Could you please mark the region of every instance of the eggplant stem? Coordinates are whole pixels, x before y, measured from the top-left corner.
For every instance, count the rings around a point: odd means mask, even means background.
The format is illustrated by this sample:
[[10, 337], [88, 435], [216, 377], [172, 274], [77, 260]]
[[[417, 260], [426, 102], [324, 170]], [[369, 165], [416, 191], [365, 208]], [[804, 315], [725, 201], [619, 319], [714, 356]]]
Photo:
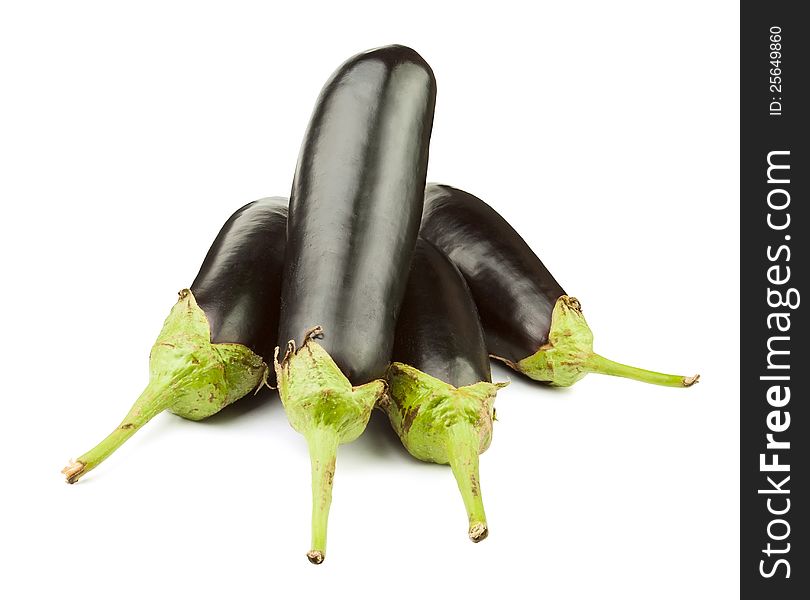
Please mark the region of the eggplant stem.
[[689, 387], [698, 381], [699, 375], [689, 377], [660, 373], [629, 366], [605, 358], [593, 352], [593, 334], [583, 316], [580, 301], [568, 296], [561, 296], [557, 301], [553, 310], [548, 342], [542, 346], [533, 354], [517, 362], [514, 366], [519, 371], [536, 380], [555, 386], [565, 387], [574, 384], [588, 373], [595, 373], [628, 378], [647, 383], [678, 388]]
[[447, 447], [449, 463], [459, 488], [468, 515], [469, 523], [468, 535], [471, 540], [476, 543], [486, 538], [488, 534], [488, 529], [480, 487], [479, 464], [479, 437], [471, 423], [464, 421], [459, 421], [449, 428], [447, 442]]
[[72, 484], [77, 482], [80, 478], [99, 465], [144, 425], [155, 416], [170, 406], [171, 402], [171, 395], [166, 384], [157, 384], [151, 382], [136, 401], [125, 418], [117, 428], [92, 449], [65, 467], [62, 472], [66, 477], [67, 483]]
[[325, 557], [329, 510], [331, 506], [333, 482], [339, 438], [337, 432], [330, 428], [314, 427], [305, 435], [309, 449], [311, 463], [312, 483], [312, 532], [311, 549], [307, 554], [308, 559], [314, 564], [321, 564]]
[[212, 344], [209, 321], [190, 290], [184, 288], [179, 294], [180, 298], [172, 308], [150, 352], [149, 367], [150, 381], [119, 426], [98, 445], [62, 470], [69, 483], [74, 483], [82, 476], [100, 464], [154, 416], [167, 409], [180, 416], [192, 420], [199, 420], [214, 414], [228, 404], [248, 394], [266, 377], [268, 367], [260, 357], [247, 347], [236, 343]]
[[277, 350], [274, 361], [280, 398], [291, 426], [306, 438], [310, 453], [312, 476], [312, 546], [307, 555], [311, 563], [319, 564], [324, 560], [329, 510], [331, 502], [337, 445], [355, 440], [364, 431], [377, 400], [385, 393], [386, 385], [381, 379], [354, 388], [326, 350], [313, 339], [310, 331], [298, 351], [288, 351], [283, 360], [279, 363]]
[[690, 387], [699, 381], [699, 375], [688, 377], [679, 375], [667, 374], [643, 369], [616, 362], [593, 352], [585, 362], [584, 369], [589, 372], [627, 378], [646, 383], [671, 387]]

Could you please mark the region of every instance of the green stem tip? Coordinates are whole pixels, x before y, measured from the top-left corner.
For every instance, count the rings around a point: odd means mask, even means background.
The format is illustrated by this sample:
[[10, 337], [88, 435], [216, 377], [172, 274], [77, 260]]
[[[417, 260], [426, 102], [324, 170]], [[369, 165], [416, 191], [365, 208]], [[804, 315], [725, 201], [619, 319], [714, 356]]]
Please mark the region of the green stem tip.
[[306, 555], [312, 564], [321, 564], [325, 558], [326, 542], [329, 511], [331, 505], [333, 484], [335, 469], [337, 448], [339, 444], [339, 439], [336, 432], [328, 428], [314, 428], [306, 436], [310, 455], [312, 475], [312, 514], [311, 549]]
[[627, 365], [610, 360], [593, 352], [584, 364], [587, 372], [627, 378], [646, 383], [670, 387], [690, 387], [699, 381], [700, 375], [688, 376], [674, 375], [651, 371]]
[[488, 528], [480, 486], [479, 463], [478, 457], [480, 442], [479, 437], [473, 426], [467, 422], [459, 422], [449, 428], [447, 440], [447, 452], [450, 466], [455, 478], [468, 515], [469, 524], [468, 535], [471, 541], [478, 543], [488, 536]]
[[96, 446], [63, 469], [62, 473], [66, 476], [67, 483], [71, 484], [75, 483], [84, 475], [99, 465], [145, 424], [155, 416], [167, 408], [167, 402], [170, 397], [168, 386], [161, 385], [151, 382], [137, 400], [125, 418], [118, 427]]
[[583, 315], [579, 301], [575, 297], [561, 296], [557, 301], [553, 310], [548, 342], [533, 354], [515, 363], [511, 361], [497, 356], [492, 357], [504, 362], [509, 366], [536, 380], [555, 386], [563, 387], [572, 385], [589, 373], [595, 373], [627, 378], [646, 383], [678, 388], [689, 387], [698, 382], [700, 375], [686, 376], [661, 373], [622, 364], [600, 356], [593, 351], [593, 335]]
[[212, 344], [208, 320], [189, 289], [179, 291], [179, 298], [165, 321], [162, 329], [150, 353], [150, 377], [148, 385], [119, 426], [95, 447], [62, 470], [68, 483], [74, 483], [101, 463], [153, 417], [167, 409], [182, 417], [193, 420], [199, 420], [210, 416], [248, 393], [263, 381], [268, 368], [260, 357], [241, 344]]
[[311, 548], [306, 556], [312, 564], [321, 564], [325, 558], [329, 512], [331, 501], [337, 449], [338, 445], [353, 441], [365, 430], [374, 406], [385, 395], [386, 383], [380, 379], [354, 388], [323, 347], [314, 340], [324, 335], [319, 326], [306, 331], [303, 344], [297, 350], [293, 341], [288, 343], [284, 358], [279, 362], [277, 349], [274, 363], [277, 376], [279, 393], [291, 426], [306, 438], [310, 454], [312, 477], [312, 515]]

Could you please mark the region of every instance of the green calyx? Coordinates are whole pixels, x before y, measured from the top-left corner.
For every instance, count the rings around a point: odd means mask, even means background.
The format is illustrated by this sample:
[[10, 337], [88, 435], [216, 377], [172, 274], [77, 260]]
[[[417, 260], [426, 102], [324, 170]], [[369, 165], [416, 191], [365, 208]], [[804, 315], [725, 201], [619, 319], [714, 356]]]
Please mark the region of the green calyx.
[[354, 387], [322, 346], [314, 340], [323, 332], [318, 326], [305, 334], [303, 345], [297, 350], [293, 341], [289, 342], [284, 358], [279, 362], [277, 348], [274, 364], [277, 377], [279, 393], [291, 426], [305, 437], [310, 451], [312, 475], [312, 542], [307, 557], [314, 564], [320, 564], [325, 558], [328, 519], [338, 445], [353, 441], [365, 430], [374, 406], [385, 395], [386, 386], [384, 381], [376, 380], [360, 386]]
[[515, 363], [495, 356], [513, 368], [536, 380], [560, 387], [570, 386], [580, 380], [588, 373], [597, 373], [628, 378], [647, 383], [672, 387], [688, 387], [699, 381], [699, 375], [688, 377], [661, 373], [642, 369], [615, 362], [596, 354], [593, 350], [593, 335], [583, 316], [580, 303], [575, 297], [561, 296], [557, 301], [553, 310], [548, 342], [532, 355]]
[[207, 316], [197, 304], [192, 292], [185, 288], [179, 292], [179, 298], [165, 321], [162, 329], [150, 353], [150, 377], [148, 385], [119, 426], [97, 446], [62, 469], [69, 483], [73, 483], [102, 462], [153, 417], [167, 409], [183, 418], [198, 420], [211, 416], [257, 387], [266, 377], [267, 367], [262, 358], [241, 344], [212, 344]]
[[498, 390], [508, 384], [484, 382], [457, 388], [408, 365], [395, 362], [390, 366], [386, 377], [389, 384], [388, 400], [383, 406], [393, 427], [407, 450], [415, 457], [424, 461], [450, 465], [455, 477], [467, 511], [469, 524], [468, 534], [473, 543], [487, 538], [488, 530], [481, 492], [478, 455], [486, 450], [491, 442], [494, 413], [494, 401]]

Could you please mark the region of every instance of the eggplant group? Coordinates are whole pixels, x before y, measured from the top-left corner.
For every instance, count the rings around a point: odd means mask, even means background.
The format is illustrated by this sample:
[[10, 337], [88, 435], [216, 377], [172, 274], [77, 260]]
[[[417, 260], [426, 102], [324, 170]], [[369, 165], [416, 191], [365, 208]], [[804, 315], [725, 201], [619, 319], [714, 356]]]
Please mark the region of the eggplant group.
[[281, 281], [286, 239], [287, 199], [275, 197], [252, 202], [237, 210], [224, 224], [208, 252], [197, 276], [191, 286], [182, 290], [151, 350], [149, 358], [150, 382], [117, 428], [96, 446], [62, 469], [68, 483], [74, 483], [101, 463], [153, 417], [165, 410], [191, 420], [200, 420], [210, 416], [252, 391], [268, 376], [267, 362], [276, 347]]
[[354, 441], [365, 429], [372, 410], [387, 389], [382, 378], [389, 363], [396, 322], [420, 222], [435, 101], [436, 87], [432, 69], [414, 50], [403, 46], [388, 46], [355, 55], [338, 68], [324, 86], [306, 130], [293, 181], [288, 222], [288, 242], [282, 290], [279, 340], [287, 345], [283, 357], [274, 359], [280, 396], [291, 425], [306, 438], [312, 460], [312, 543], [307, 558], [317, 565], [325, 559], [327, 525], [338, 444]]
[[337, 448], [363, 434], [375, 406], [383, 410], [406, 450], [419, 460], [450, 465], [466, 509], [468, 538], [477, 543], [488, 536], [479, 471], [479, 457], [492, 440], [495, 394], [507, 384], [491, 382], [490, 356], [537, 381], [568, 387], [590, 372], [615, 375], [666, 386], [689, 387], [699, 379], [642, 370], [605, 359], [593, 351], [593, 338], [578, 301], [567, 293], [513, 227], [486, 203], [469, 193], [445, 185], [425, 185], [436, 95], [436, 80], [429, 64], [413, 49], [394, 44], [364, 52], [345, 61], [329, 78], [316, 101], [298, 156], [290, 198], [266, 198], [241, 207], [222, 227], [191, 286], [181, 291], [150, 353], [150, 382], [119, 426], [102, 442], [62, 470], [70, 484], [97, 466], [154, 416], [165, 410], [193, 420], [204, 419], [274, 378], [289, 424], [305, 438], [310, 455], [312, 501], [310, 563], [324, 562]]

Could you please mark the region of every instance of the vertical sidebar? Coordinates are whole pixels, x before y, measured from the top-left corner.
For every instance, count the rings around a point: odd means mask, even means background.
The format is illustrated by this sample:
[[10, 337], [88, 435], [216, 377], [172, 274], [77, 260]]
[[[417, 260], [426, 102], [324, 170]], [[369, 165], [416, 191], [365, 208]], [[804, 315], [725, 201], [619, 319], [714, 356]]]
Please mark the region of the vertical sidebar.
[[810, 191], [810, 133], [806, 119], [810, 106], [807, 81], [810, 71], [810, 36], [801, 3], [759, 1], [741, 4], [741, 438], [741, 598], [785, 600], [810, 597], [810, 558], [807, 514], [810, 510], [807, 494], [810, 435], [807, 382], [809, 376], [807, 319], [802, 294], [807, 293], [809, 217], [806, 208]]

